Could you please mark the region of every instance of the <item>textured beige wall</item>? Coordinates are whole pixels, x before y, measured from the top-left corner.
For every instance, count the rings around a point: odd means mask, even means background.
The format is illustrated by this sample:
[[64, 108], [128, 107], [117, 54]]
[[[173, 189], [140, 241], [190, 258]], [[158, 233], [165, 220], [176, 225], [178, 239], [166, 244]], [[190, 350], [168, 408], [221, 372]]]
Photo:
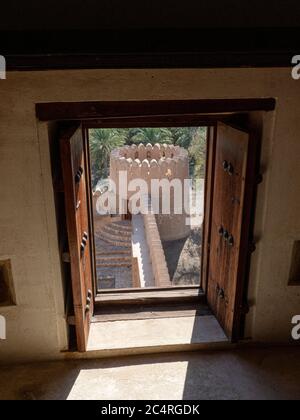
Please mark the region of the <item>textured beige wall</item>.
[[100, 70], [33, 72], [9, 72], [7, 79], [0, 82], [0, 229], [1, 233], [0, 258], [11, 258], [17, 301], [17, 307], [0, 308], [0, 314], [7, 316], [8, 340], [0, 343], [0, 360], [15, 359], [59, 357], [59, 351], [65, 348], [67, 343], [63, 306], [61, 281], [55, 224], [54, 202], [52, 190], [46, 125], [38, 123], [35, 117], [35, 103], [53, 101], [178, 99], [265, 97], [272, 96], [278, 99], [276, 112], [265, 117], [263, 161], [265, 166], [265, 177], [259, 191], [256, 229], [261, 239], [253, 259], [250, 283], [250, 295], [254, 304], [247, 319], [247, 333], [257, 340], [289, 340], [291, 316], [300, 311], [300, 287], [287, 287], [293, 241], [300, 238], [300, 178], [299, 173], [300, 151], [300, 109], [299, 105], [300, 83], [291, 79], [289, 69], [253, 69], [175, 70]]

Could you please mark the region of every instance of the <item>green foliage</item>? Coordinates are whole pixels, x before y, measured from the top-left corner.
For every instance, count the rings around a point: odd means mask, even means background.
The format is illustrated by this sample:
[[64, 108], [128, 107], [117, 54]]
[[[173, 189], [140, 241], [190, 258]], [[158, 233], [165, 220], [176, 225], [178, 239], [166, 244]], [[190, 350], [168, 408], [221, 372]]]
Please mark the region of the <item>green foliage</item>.
[[91, 129], [89, 133], [90, 135], [90, 148], [92, 172], [92, 181], [94, 188], [99, 180], [109, 176], [109, 166], [110, 154], [112, 150], [125, 144], [129, 145], [142, 143], [146, 145], [148, 143], [154, 144], [159, 143], [173, 144], [187, 149], [190, 157], [190, 172], [192, 177], [203, 178], [205, 175], [206, 153], [206, 137], [207, 127], [190, 127], [158, 128], [154, 128], [140, 128], [118, 129]]
[[190, 159], [190, 166], [193, 178], [205, 178], [206, 158], [206, 151], [207, 127], [199, 127], [195, 133], [192, 139], [189, 149], [188, 148]]
[[146, 145], [148, 143], [153, 144], [157, 143], [164, 144], [162, 143], [171, 144], [173, 143], [173, 138], [172, 133], [169, 129], [165, 128], [138, 128], [135, 130], [133, 130], [131, 140], [132, 143], [138, 144], [142, 143]]
[[173, 139], [172, 143], [175, 145], [182, 147], [188, 150], [193, 140], [194, 135], [197, 133], [198, 128], [196, 127], [177, 127], [175, 128], [170, 128], [170, 133], [171, 131]]
[[109, 177], [109, 168], [110, 154], [112, 150], [125, 144], [126, 140], [126, 132], [122, 130], [108, 129], [91, 129], [89, 132], [89, 138], [91, 162], [92, 178], [92, 183], [94, 188], [99, 180], [100, 179]]

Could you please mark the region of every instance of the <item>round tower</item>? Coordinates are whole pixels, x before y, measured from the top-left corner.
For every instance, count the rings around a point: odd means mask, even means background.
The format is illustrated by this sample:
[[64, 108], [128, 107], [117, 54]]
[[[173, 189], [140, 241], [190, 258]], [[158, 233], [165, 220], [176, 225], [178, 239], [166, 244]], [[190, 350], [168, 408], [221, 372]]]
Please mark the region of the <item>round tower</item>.
[[[128, 191], [128, 185], [132, 180], [141, 179], [145, 181], [147, 185], [152, 204], [156, 203], [155, 211], [161, 239], [165, 241], [169, 241], [187, 237], [190, 231], [190, 227], [187, 223], [189, 204], [189, 192], [186, 190], [186, 198], [184, 195], [184, 180], [189, 180], [189, 162], [187, 150], [178, 146], [164, 144], [146, 145], [140, 144], [138, 145], [126, 146], [116, 149], [111, 152], [110, 163], [110, 178], [116, 185], [117, 204], [119, 201], [120, 182], [124, 183], [124, 177], [119, 179], [119, 171], [127, 171], [127, 189], [128, 201], [137, 191]], [[171, 185], [169, 199], [167, 195], [167, 185]], [[168, 207], [168, 201], [170, 204], [168, 214], [163, 214]], [[159, 188], [153, 188], [154, 185]], [[156, 180], [153, 185], [153, 180]]]

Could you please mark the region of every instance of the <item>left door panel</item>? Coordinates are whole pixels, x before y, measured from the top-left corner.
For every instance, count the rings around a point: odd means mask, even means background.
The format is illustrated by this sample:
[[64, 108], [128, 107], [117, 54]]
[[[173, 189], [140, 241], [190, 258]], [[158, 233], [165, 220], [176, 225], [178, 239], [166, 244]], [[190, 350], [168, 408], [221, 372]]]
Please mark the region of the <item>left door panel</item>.
[[63, 178], [68, 239], [71, 270], [73, 299], [77, 342], [77, 347], [80, 352], [86, 351], [91, 319], [93, 312], [93, 296], [91, 254], [91, 240], [90, 235], [87, 182], [88, 177], [87, 170], [87, 157], [85, 151], [85, 147], [82, 128], [80, 124], [76, 124], [63, 131], [60, 137], [60, 148]]

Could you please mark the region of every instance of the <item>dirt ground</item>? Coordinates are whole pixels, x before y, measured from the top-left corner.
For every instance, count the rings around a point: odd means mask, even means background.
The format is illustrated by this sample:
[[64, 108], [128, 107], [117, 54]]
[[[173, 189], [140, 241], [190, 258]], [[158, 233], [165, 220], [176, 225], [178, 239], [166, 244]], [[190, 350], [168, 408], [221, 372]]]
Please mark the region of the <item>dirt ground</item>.
[[189, 236], [185, 239], [173, 241], [163, 242], [164, 249], [168, 267], [170, 276], [174, 285], [199, 285], [200, 281], [201, 256], [202, 240], [202, 229], [199, 227], [192, 229]]

